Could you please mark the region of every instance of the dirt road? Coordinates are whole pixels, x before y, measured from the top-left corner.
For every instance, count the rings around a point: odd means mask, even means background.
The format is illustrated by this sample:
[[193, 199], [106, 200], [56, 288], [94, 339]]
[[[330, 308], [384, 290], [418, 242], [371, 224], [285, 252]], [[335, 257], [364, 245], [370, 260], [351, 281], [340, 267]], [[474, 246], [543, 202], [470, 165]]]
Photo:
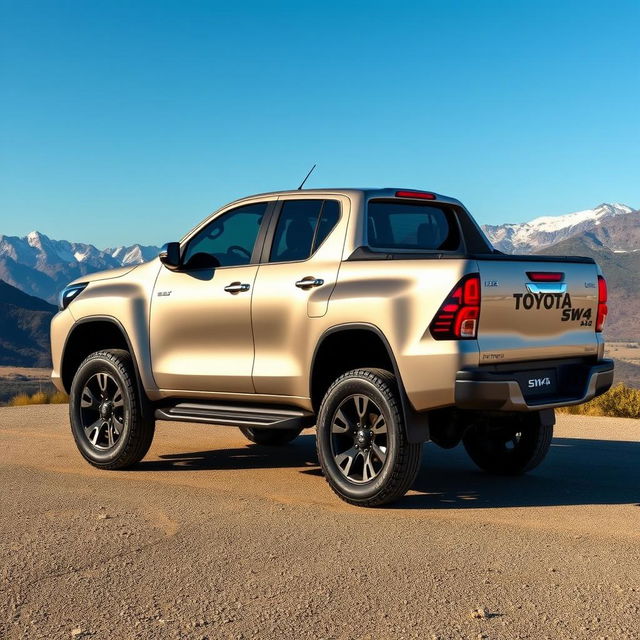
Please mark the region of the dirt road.
[[[491, 478], [476, 470], [460, 448], [449, 452], [426, 445], [422, 469], [413, 491], [395, 508], [364, 510], [344, 505], [329, 491], [316, 465], [312, 431], [280, 450], [250, 445], [236, 429], [160, 422], [150, 455], [132, 472], [99, 472], [84, 462], [76, 451], [67, 425], [66, 406], [0, 408], [0, 638], [40, 638], [151, 639], [180, 638], [640, 638], [640, 421], [561, 416], [552, 450], [545, 464], [530, 475], [514, 479]], [[471, 610], [485, 607], [486, 618], [472, 619]]]

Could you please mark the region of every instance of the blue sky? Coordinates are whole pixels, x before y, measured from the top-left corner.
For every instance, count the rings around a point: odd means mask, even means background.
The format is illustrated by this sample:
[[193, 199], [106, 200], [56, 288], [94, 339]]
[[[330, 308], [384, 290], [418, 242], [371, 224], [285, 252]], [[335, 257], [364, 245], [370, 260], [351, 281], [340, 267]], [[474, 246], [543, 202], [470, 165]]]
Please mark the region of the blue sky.
[[442, 0], [438, 2], [237, 2], [92, 0], [88, 2], [0, 0], [1, 91], [0, 106], [0, 234], [23, 235], [35, 228], [53, 237], [107, 246], [137, 242], [158, 244], [178, 237], [220, 204], [250, 193], [296, 187], [312, 163], [319, 163], [307, 186], [403, 186], [429, 189], [460, 197], [482, 223], [517, 221], [591, 207], [608, 200], [640, 206], [640, 2]]

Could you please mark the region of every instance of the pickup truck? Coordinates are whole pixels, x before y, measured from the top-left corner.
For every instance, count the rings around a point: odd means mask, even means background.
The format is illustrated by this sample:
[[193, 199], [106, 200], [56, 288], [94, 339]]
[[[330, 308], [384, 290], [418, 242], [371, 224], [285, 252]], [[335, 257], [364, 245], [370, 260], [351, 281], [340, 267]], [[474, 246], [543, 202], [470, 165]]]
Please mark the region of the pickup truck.
[[373, 507], [399, 499], [412, 486], [420, 465], [422, 444], [428, 441], [447, 449], [462, 443], [472, 460], [484, 471], [504, 475], [524, 473], [540, 463], [550, 448], [556, 407], [582, 403], [610, 389], [614, 364], [604, 358], [603, 327], [607, 313], [607, 287], [598, 267], [591, 258], [505, 255], [495, 250], [460, 201], [428, 191], [386, 188], [282, 191], [251, 196], [222, 207], [177, 242], [168, 243], [153, 261], [81, 277], [64, 288], [51, 331], [54, 384], [69, 395], [71, 429], [79, 451], [89, 463], [104, 469], [121, 469], [139, 463], [151, 445], [157, 419], [237, 426], [250, 442], [264, 446], [284, 445], [315, 424], [318, 460], [329, 486], [343, 501]]

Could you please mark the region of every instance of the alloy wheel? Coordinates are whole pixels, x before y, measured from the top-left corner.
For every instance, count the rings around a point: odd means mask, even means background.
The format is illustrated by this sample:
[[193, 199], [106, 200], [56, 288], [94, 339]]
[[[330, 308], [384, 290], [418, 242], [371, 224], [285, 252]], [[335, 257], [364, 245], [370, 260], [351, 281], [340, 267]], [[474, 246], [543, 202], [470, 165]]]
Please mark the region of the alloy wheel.
[[97, 449], [105, 451], [113, 448], [118, 442], [124, 430], [125, 416], [124, 398], [121, 387], [114, 377], [107, 373], [100, 372], [89, 378], [82, 390], [80, 404], [80, 420], [86, 438], [91, 445]]
[[358, 394], [349, 396], [343, 400], [334, 413], [331, 425], [331, 451], [337, 467], [349, 481], [361, 484], [369, 482], [379, 475], [387, 458], [388, 450], [388, 435], [387, 424], [382, 411], [375, 402], [366, 396]]

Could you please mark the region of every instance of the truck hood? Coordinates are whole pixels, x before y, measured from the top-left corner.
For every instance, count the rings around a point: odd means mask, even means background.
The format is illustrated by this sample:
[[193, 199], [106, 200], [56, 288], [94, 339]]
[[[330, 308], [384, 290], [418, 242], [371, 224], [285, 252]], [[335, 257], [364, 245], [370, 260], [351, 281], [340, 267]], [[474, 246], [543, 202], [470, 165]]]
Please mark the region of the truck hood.
[[134, 264], [123, 267], [101, 271], [84, 275], [70, 282], [67, 286], [80, 283], [88, 283], [102, 280], [119, 278], [129, 273], [139, 266], [138, 264]]

